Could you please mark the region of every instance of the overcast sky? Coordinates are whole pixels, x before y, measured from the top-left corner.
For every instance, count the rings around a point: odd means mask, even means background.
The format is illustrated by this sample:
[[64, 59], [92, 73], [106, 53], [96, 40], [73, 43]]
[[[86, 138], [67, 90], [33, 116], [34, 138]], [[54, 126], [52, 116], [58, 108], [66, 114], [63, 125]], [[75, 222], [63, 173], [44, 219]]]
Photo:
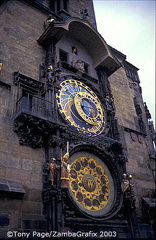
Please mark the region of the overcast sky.
[[152, 120], [155, 121], [155, 55], [155, 10], [156, 4], [155, 0], [93, 0], [95, 13], [96, 17], [97, 26], [98, 30], [108, 44], [120, 51], [127, 56], [127, 60], [135, 66], [141, 70], [138, 71], [140, 79], [143, 95], [143, 99], [147, 104], [152, 116]]

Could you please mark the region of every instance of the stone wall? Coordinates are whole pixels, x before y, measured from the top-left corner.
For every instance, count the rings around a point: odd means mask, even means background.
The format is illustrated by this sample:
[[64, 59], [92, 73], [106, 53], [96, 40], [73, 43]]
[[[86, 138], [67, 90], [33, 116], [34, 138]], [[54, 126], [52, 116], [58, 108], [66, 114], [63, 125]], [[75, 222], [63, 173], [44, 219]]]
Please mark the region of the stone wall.
[[[41, 46], [37, 42], [37, 40], [44, 30], [44, 22], [47, 16], [33, 8], [19, 1], [9, 1], [1, 7], [2, 13], [0, 17], [1, 23], [1, 37], [0, 41], [1, 55], [0, 61], [3, 65], [2, 71], [0, 77], [1, 81], [10, 85], [10, 88], [0, 87], [0, 166], [0, 181], [7, 181], [21, 184], [26, 192], [23, 199], [11, 199], [9, 198], [6, 202], [4, 198], [0, 200], [0, 213], [1, 211], [0, 219], [4, 216], [8, 216], [9, 221], [6, 221], [6, 227], [4, 223], [3, 229], [15, 229], [30, 228], [27, 226], [34, 222], [43, 220], [42, 213], [42, 201], [41, 197], [42, 185], [42, 178], [43, 174], [42, 167], [45, 160], [44, 151], [40, 149], [34, 149], [25, 146], [19, 145], [19, 139], [13, 131], [13, 121], [15, 114], [15, 107], [17, 99], [17, 87], [13, 83], [13, 72], [18, 71], [34, 79], [38, 80], [39, 76], [39, 67], [44, 60], [44, 52]], [[19, 219], [23, 219], [24, 222], [21, 225]]]
[[118, 69], [113, 75], [111, 75], [109, 79], [110, 81], [112, 91], [115, 102], [116, 110], [116, 116], [118, 119], [118, 123], [119, 125], [131, 128], [134, 128], [134, 117], [136, 117], [135, 108], [134, 109], [133, 99], [131, 95], [129, 86], [128, 81], [125, 72], [126, 71], [122, 68]]
[[80, 18], [83, 16], [80, 13], [81, 10], [87, 9], [88, 13], [88, 15], [87, 20], [96, 28], [97, 28], [96, 23], [94, 11], [94, 8], [92, 0], [83, 0], [85, 1], [77, 0], [69, 0], [69, 13], [72, 17], [76, 17]]
[[19, 1], [8, 1], [5, 5], [5, 9], [1, 16], [3, 24], [1, 28], [2, 37], [1, 38], [1, 51], [3, 58], [3, 66], [4, 64], [2, 78], [4, 77], [8, 82], [12, 83], [12, 73], [13, 69], [31, 77], [38, 80], [38, 73], [40, 65], [44, 59], [44, 53], [42, 48], [37, 42], [37, 40], [44, 30], [44, 23], [46, 16], [31, 7], [24, 4]]
[[[5, 223], [2, 230], [21, 229], [45, 229], [45, 224], [44, 217], [42, 213], [42, 201], [41, 197], [43, 178], [43, 166], [45, 159], [45, 154], [43, 149], [34, 149], [30, 147], [20, 145], [18, 136], [14, 133], [14, 121], [18, 89], [13, 83], [13, 73], [18, 71], [25, 75], [37, 80], [39, 80], [39, 66], [45, 62], [45, 52], [41, 46], [36, 42], [44, 30], [44, 22], [47, 17], [47, 15], [36, 9], [20, 1], [9, 1], [1, 6], [0, 25], [1, 36], [0, 41], [0, 50], [1, 54], [0, 61], [4, 64], [0, 76], [0, 81], [9, 84], [5, 87], [0, 87], [0, 181], [6, 181], [21, 184], [25, 191], [23, 199], [10, 199], [0, 198], [0, 219], [5, 219]], [[139, 131], [135, 120], [137, 116], [133, 100], [136, 94], [134, 89], [129, 88], [129, 80], [126, 75], [124, 69], [121, 68], [109, 78], [116, 109], [116, 116], [118, 120], [120, 135], [123, 145], [125, 153], [128, 159], [127, 166], [127, 173], [133, 175], [133, 181], [138, 183], [134, 186], [137, 207], [139, 207], [141, 197], [151, 196], [154, 189], [154, 184], [152, 172], [150, 165], [149, 152], [151, 148], [149, 136], [143, 136], [142, 142], [132, 140], [130, 133], [124, 129], [127, 128]], [[79, 11], [88, 7], [88, 20], [96, 27], [95, 17], [91, 0], [81, 1], [73, 0], [69, 0], [69, 13], [75, 17], [80, 17]], [[143, 112], [143, 117], [146, 124], [147, 133], [149, 133], [147, 122], [145, 115], [141, 93], [138, 92], [138, 96]]]
[[[139, 135], [140, 130], [135, 120], [137, 116], [134, 104], [134, 97], [137, 97], [139, 103], [142, 110], [142, 114], [143, 118], [146, 128], [146, 133], [149, 134], [149, 128], [147, 123], [147, 119], [145, 113], [142, 96], [141, 94], [139, 84], [137, 89], [130, 88], [130, 83], [131, 81], [126, 75], [124, 68], [121, 67], [120, 69], [116, 71], [113, 75], [111, 75], [109, 79], [116, 109], [116, 118], [117, 118], [120, 130], [120, 135], [124, 150], [128, 160], [126, 164], [127, 168], [127, 174], [132, 174], [133, 178], [132, 182], [136, 182], [136, 184], [133, 188], [135, 194], [137, 211], [140, 213], [141, 208], [141, 197], [152, 197], [155, 188], [153, 172], [151, 166], [151, 161], [149, 156], [150, 154], [151, 140], [149, 135]], [[131, 131], [126, 131], [127, 128], [135, 131], [132, 134], [134, 135], [134, 139], [131, 138]], [[141, 138], [141, 142], [140, 142], [138, 138]]]

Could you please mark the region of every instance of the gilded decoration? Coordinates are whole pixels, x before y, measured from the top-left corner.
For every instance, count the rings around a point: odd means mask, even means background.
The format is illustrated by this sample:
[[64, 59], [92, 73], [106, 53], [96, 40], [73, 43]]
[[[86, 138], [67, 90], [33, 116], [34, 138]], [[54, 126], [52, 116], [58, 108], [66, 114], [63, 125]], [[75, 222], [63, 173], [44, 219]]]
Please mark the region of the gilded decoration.
[[82, 132], [90, 136], [96, 136], [100, 134], [104, 131], [106, 123], [106, 118], [102, 104], [97, 96], [88, 86], [81, 82], [73, 79], [69, 79], [64, 81], [60, 84], [60, 90], [59, 90], [57, 95], [56, 96], [57, 103], [59, 111], [63, 118], [65, 119], [69, 126], [75, 128], [80, 132]]
[[110, 188], [109, 179], [105, 171], [104, 167], [100, 164], [94, 159], [89, 157], [78, 157], [71, 165], [69, 177], [69, 187], [75, 200], [83, 207], [88, 210], [93, 211], [97, 211], [102, 209], [107, 205], [109, 196], [110, 194]]

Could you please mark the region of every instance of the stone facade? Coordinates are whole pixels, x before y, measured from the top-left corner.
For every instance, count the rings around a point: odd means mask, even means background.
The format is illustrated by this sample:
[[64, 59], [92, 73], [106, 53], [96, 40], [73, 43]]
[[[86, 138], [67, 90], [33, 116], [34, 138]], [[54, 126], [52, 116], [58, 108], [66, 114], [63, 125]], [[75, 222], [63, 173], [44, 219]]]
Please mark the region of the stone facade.
[[[44, 162], [44, 151], [40, 149], [34, 149], [24, 146], [19, 145], [19, 140], [16, 134], [13, 130], [13, 120], [15, 112], [17, 98], [18, 98], [17, 88], [13, 83], [13, 72], [19, 71], [37, 80], [39, 77], [39, 67], [42, 62], [43, 56], [43, 49], [37, 44], [37, 40], [42, 32], [43, 30], [43, 23], [47, 15], [42, 14], [26, 4], [19, 1], [8, 1], [1, 6], [1, 48], [1, 62], [3, 62], [3, 67], [0, 78], [3, 82], [7, 83], [10, 88], [4, 87], [0, 88], [0, 98], [1, 106], [0, 113], [1, 125], [0, 164], [0, 175], [1, 180], [18, 183], [22, 185], [26, 192], [24, 196], [23, 200], [18, 200], [18, 196], [13, 200], [8, 199], [7, 202], [3, 199], [1, 199], [0, 207], [1, 217], [8, 213], [10, 222], [5, 225], [5, 222], [2, 230], [17, 229], [27, 229], [26, 223], [24, 226], [24, 222], [29, 222], [27, 225], [33, 224], [36, 220], [41, 223], [46, 222], [42, 216], [42, 202], [41, 198], [42, 184], [42, 165]], [[23, 222], [19, 222], [22, 218]], [[39, 224], [41, 225], [46, 226], [43, 224]]]
[[88, 11], [88, 15], [87, 19], [96, 29], [96, 22], [95, 17], [93, 4], [92, 0], [87, 0], [83, 1], [79, 0], [78, 1], [74, 0], [75, 1], [70, 0], [69, 3], [69, 14], [70, 12], [71, 16], [78, 17], [78, 18], [82, 17], [80, 13], [82, 11], [80, 10], [87, 9]]
[[[96, 223], [99, 230], [108, 228], [109, 224], [120, 232], [119, 237], [134, 236], [128, 229], [128, 220], [123, 217], [124, 211], [120, 210], [121, 191], [120, 187], [123, 172], [133, 175], [132, 182], [136, 200], [136, 211], [140, 222], [150, 229], [145, 232], [146, 239], [152, 235], [149, 221], [143, 219], [142, 206], [143, 198], [153, 199], [154, 189], [154, 150], [153, 146], [154, 136], [143, 100], [139, 84], [139, 79], [135, 80], [128, 76], [126, 70], [127, 65], [137, 73], [137, 68], [126, 62], [126, 57], [121, 53], [105, 45], [99, 45], [99, 49], [103, 47], [110, 57], [108, 61], [104, 60], [97, 65], [95, 69], [89, 72], [83, 72], [68, 63], [64, 63], [57, 70], [59, 59], [60, 49], [71, 55], [67, 40], [72, 43], [72, 31], [69, 26], [68, 33], [63, 37], [62, 29], [67, 29], [66, 21], [71, 26], [82, 26], [94, 37], [93, 41], [96, 45], [96, 38], [101, 43], [102, 41], [95, 30], [96, 24], [92, 0], [77, 1], [73, 0], [68, 1], [68, 11], [53, 12], [50, 8], [50, 1], [31, 1], [5, 0], [0, 2], [0, 29], [1, 33], [0, 44], [0, 50], [1, 54], [0, 61], [3, 65], [0, 74], [0, 223], [2, 227], [0, 231], [0, 237], [6, 238], [6, 232], [11, 230], [20, 231], [43, 231], [69, 229], [79, 230], [79, 226], [72, 224], [80, 218], [80, 225], [84, 231], [86, 225], [88, 230]], [[94, 149], [101, 157], [104, 151], [108, 159], [112, 159], [110, 167], [114, 173], [117, 191], [116, 196], [117, 202], [115, 206], [119, 213], [115, 215], [115, 209], [110, 220], [105, 219], [105, 225], [98, 220], [92, 221], [81, 213], [76, 213], [74, 203], [69, 204], [66, 191], [49, 187], [49, 177], [46, 164], [49, 163], [51, 157], [55, 157], [60, 165], [60, 148], [65, 153], [67, 140], [70, 141], [71, 154], [78, 149], [81, 151]], [[74, 133], [61, 118], [57, 112], [56, 99], [54, 92], [58, 93], [60, 81], [69, 75], [80, 78], [100, 96], [101, 93], [103, 104], [107, 95], [113, 97], [113, 109], [108, 113], [109, 131], [107, 135], [92, 140], [80, 133]], [[82, 34], [83, 47], [75, 38], [73, 42], [80, 49], [82, 60], [88, 61], [90, 66], [94, 69], [96, 57], [90, 56], [91, 44], [87, 49], [85, 54], [84, 48], [87, 44], [88, 35], [85, 39]], [[45, 23], [50, 13], [55, 20], [54, 27], [52, 22], [46, 29]], [[22, 104], [26, 100], [31, 110], [22, 112]], [[56, 71], [48, 75], [47, 70], [48, 65], [54, 65]], [[59, 23], [63, 23], [61, 31], [49, 38], [55, 29], [60, 29]], [[88, 9], [88, 15], [84, 12], [80, 15], [80, 11]], [[49, 105], [52, 110], [52, 119], [49, 111]], [[117, 221], [122, 225], [121, 230], [118, 226]], [[46, 115], [42, 115], [43, 110], [46, 110]], [[56, 202], [58, 209], [54, 210]], [[133, 216], [130, 221], [135, 222]], [[52, 41], [51, 47], [47, 44]], [[144, 238], [143, 231], [139, 230]], [[35, 106], [40, 106], [36, 111]], [[32, 95], [36, 97], [32, 101]]]
[[[121, 130], [120, 135], [121, 133], [121, 140], [123, 137], [123, 145], [125, 148], [125, 153], [128, 159], [127, 166], [127, 172], [133, 175], [133, 181], [137, 183], [134, 188], [135, 195], [137, 200], [136, 199], [136, 204], [139, 212], [141, 199], [144, 196], [152, 196], [155, 188], [154, 179], [154, 172], [152, 154], [153, 156], [152, 144], [152, 140], [150, 136], [148, 123], [144, 108], [144, 106], [140, 90], [139, 83], [137, 83], [138, 85], [136, 89], [130, 86], [132, 80], [126, 76], [125, 69], [121, 68], [112, 75], [109, 80], [110, 80], [111, 87], [115, 103], [116, 109], [116, 116]], [[146, 127], [147, 135], [142, 135], [142, 134], [136, 121], [137, 115], [134, 104], [134, 98], [137, 96], [139, 99], [139, 103], [141, 107], [143, 113], [142, 113], [144, 121]], [[131, 136], [131, 131], [134, 130], [133, 135], [134, 133], [134, 140]], [[141, 137], [141, 141], [139, 141], [138, 137]]]

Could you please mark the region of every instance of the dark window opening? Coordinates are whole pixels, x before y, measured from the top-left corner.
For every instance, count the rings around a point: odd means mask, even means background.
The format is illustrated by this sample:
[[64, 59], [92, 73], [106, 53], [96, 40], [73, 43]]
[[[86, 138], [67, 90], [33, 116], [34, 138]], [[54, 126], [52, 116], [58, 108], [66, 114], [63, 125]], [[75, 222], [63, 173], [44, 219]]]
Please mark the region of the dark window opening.
[[29, 88], [28, 86], [23, 85], [22, 84], [20, 88], [21, 90], [20, 89], [21, 95], [21, 99], [20, 97], [21, 101], [20, 99], [21, 104], [21, 108], [24, 110], [31, 111], [33, 107], [33, 102], [34, 96], [37, 96], [38, 95], [38, 91], [33, 88]]
[[22, 92], [22, 109], [26, 110], [31, 111], [32, 109], [33, 96], [32, 93], [28, 92], [27, 91], [23, 89]]
[[50, 9], [55, 12], [56, 10], [55, 5], [55, 1], [51, 0], [53, 1], [50, 1]]
[[57, 11], [58, 11], [62, 10], [60, 8], [60, 1], [57, 1]]
[[67, 11], [68, 11], [68, 1], [66, 0], [63, 1], [64, 6], [64, 10]]
[[68, 10], [68, 0], [51, 0], [50, 3], [50, 9], [52, 9], [52, 11], [57, 12], [61, 10], [69, 11]]
[[84, 64], [84, 72], [88, 74], [88, 69], [89, 65], [85, 63]]
[[68, 53], [64, 52], [66, 51], [60, 50], [59, 55], [60, 62], [61, 61], [68, 62]]

